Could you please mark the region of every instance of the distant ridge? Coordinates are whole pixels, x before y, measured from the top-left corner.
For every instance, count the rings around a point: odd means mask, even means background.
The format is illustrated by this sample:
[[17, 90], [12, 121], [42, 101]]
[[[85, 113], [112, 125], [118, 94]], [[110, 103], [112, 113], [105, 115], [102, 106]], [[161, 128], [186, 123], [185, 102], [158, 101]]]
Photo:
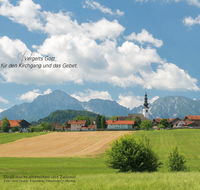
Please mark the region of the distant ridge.
[[[90, 111], [99, 114], [109, 116], [119, 115], [122, 116], [126, 116], [131, 113], [136, 114], [136, 113], [143, 114], [143, 105], [134, 108], [131, 110], [118, 104], [116, 101], [97, 99], [93, 99], [87, 102], [81, 102], [62, 91], [56, 90], [51, 93], [47, 95], [41, 95], [36, 98], [33, 102], [29, 103], [23, 103], [19, 105], [16, 105], [7, 110], [0, 113], [0, 119], [6, 116], [9, 119], [26, 119], [28, 122], [37, 121], [48, 116], [53, 112], [57, 110], [75, 110]], [[187, 115], [200, 115], [200, 100], [192, 100], [186, 97], [180, 96], [167, 96], [162, 98], [159, 98], [151, 104], [149, 104], [150, 110], [150, 119], [157, 118], [171, 118], [178, 117], [182, 119]]]

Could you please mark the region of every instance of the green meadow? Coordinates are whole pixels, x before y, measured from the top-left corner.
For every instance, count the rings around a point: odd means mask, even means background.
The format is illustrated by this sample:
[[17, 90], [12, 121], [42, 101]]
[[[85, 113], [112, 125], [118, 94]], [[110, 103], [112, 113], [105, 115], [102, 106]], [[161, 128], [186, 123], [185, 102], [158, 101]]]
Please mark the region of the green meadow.
[[0, 144], [3, 144], [15, 141], [23, 138], [27, 138], [41, 135], [48, 134], [45, 132], [37, 132], [33, 133], [0, 133]]
[[[12, 190], [13, 189], [31, 189], [29, 190], [36, 189], [81, 189], [106, 189], [110, 190], [123, 189], [167, 189], [171, 190], [172, 189], [177, 190], [200, 189], [200, 130], [196, 129], [183, 129], [179, 130], [147, 131], [138, 131], [133, 135], [137, 136], [144, 133], [147, 134], [154, 149], [159, 156], [161, 161], [165, 163], [168, 153], [172, 145], [178, 145], [179, 149], [185, 156], [187, 160], [187, 164], [190, 168], [190, 172], [168, 172], [168, 171], [165, 165], [157, 172], [153, 173], [118, 173], [116, 170], [106, 167], [104, 153], [94, 158], [65, 157], [59, 158], [0, 158], [0, 189]], [[0, 137], [4, 134], [0, 134]]]

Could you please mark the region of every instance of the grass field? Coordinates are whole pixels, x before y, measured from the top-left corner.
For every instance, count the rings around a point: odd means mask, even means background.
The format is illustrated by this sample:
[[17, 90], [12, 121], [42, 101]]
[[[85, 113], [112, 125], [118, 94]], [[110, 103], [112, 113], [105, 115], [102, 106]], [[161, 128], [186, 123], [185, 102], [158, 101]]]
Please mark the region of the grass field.
[[[172, 146], [176, 145], [178, 146], [180, 151], [184, 154], [187, 160], [187, 163], [190, 168], [191, 171], [200, 171], [200, 130], [198, 129], [177, 129], [175, 130], [168, 130], [156, 131], [158, 130], [152, 131], [140, 131], [135, 134], [137, 136], [143, 133], [147, 134], [150, 139], [151, 144], [156, 153], [160, 156], [161, 161], [165, 162], [167, 158], [168, 153], [171, 147]], [[167, 171], [167, 169], [164, 164], [164, 167], [159, 170], [163, 172]]]
[[38, 132], [36, 133], [0, 133], [0, 144], [3, 144], [15, 141], [20, 139], [32, 137], [37, 136], [43, 135], [48, 133], [44, 132]]
[[[133, 135], [137, 136], [145, 132], [149, 137], [154, 150], [159, 154], [161, 161], [165, 162], [169, 150], [171, 146], [177, 144], [184, 155], [186, 156], [188, 165], [190, 168], [191, 172], [186, 172], [168, 173], [166, 167], [161, 168], [159, 172], [153, 173], [117, 173], [117, 171], [106, 167], [104, 155], [102, 154], [94, 158], [89, 157], [87, 158], [74, 157], [46, 158], [12, 158], [0, 157], [0, 189], [58, 189], [112, 189], [151, 189], [186, 190], [191, 189], [193, 190], [200, 189], [200, 172], [198, 172], [200, 165], [200, 130], [192, 129], [188, 130], [183, 130], [145, 131], [139, 131]], [[58, 180], [58, 182], [49, 182], [52, 180]], [[33, 180], [43, 180], [40, 182], [36, 182]], [[11, 181], [4, 182], [4, 179]], [[60, 176], [65, 176], [65, 178], [60, 178]], [[13, 182], [13, 180], [18, 180], [18, 182]], [[71, 182], [67, 182], [66, 180], [71, 180]], [[29, 182], [21, 182], [25, 180]], [[62, 183], [61, 180], [65, 180]]]

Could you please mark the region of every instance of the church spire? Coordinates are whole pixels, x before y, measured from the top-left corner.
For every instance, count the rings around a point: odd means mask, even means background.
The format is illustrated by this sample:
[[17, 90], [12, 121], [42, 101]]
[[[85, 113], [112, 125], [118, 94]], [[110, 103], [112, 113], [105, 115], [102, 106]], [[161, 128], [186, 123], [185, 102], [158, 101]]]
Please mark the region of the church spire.
[[148, 102], [147, 93], [145, 92], [144, 105], [145, 108], [150, 108], [148, 106]]

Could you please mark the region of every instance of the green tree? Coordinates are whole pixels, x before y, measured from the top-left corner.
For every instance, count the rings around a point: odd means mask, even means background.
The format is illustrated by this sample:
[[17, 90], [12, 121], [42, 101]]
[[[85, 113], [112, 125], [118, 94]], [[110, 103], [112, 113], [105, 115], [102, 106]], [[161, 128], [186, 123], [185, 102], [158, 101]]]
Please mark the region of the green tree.
[[153, 128], [153, 122], [149, 120], [145, 120], [141, 122], [140, 127], [142, 129], [150, 130], [148, 129]]
[[101, 116], [98, 114], [96, 117], [95, 121], [97, 128], [101, 128]]
[[52, 131], [55, 131], [55, 126], [53, 126]]
[[110, 120], [118, 120], [116, 119], [120, 116], [118, 115], [113, 116], [109, 117]]
[[135, 125], [136, 126], [139, 128], [140, 128], [141, 120], [141, 119], [137, 114], [134, 119]]
[[47, 123], [43, 123], [38, 126], [43, 128], [43, 130], [45, 130], [51, 131], [52, 126], [50, 125], [52, 124]]
[[157, 155], [153, 150], [150, 144], [150, 141], [148, 137], [144, 135], [136, 139], [135, 136], [131, 135], [125, 135], [119, 139], [114, 141], [111, 145], [110, 149], [106, 149], [106, 164], [107, 166], [115, 169], [119, 169], [120, 172], [129, 172], [127, 171], [136, 172], [151, 172], [159, 170], [157, 169], [163, 164], [159, 161], [159, 157]]
[[19, 129], [20, 131], [19, 126], [15, 126], [11, 128], [12, 132], [19, 131]]
[[169, 169], [169, 171], [187, 171], [188, 169], [186, 165], [186, 159], [184, 155], [179, 152], [181, 151], [179, 151], [177, 146], [174, 147], [173, 146], [169, 153], [166, 164], [167, 164], [167, 165]]
[[164, 125], [160, 124], [158, 124], [158, 128], [160, 128], [164, 129], [166, 127]]
[[159, 123], [160, 124], [164, 125], [166, 129], [167, 128], [170, 128], [171, 126], [169, 122], [167, 121], [168, 120], [163, 118]]
[[127, 118], [124, 120], [128, 121], [132, 121], [132, 119], [131, 118]]
[[2, 132], [8, 132], [10, 128], [10, 123], [8, 119], [6, 118], [8, 117], [4, 117], [2, 121], [3, 121], [1, 127]]
[[101, 128], [105, 129], [106, 127], [106, 125], [105, 116], [102, 116], [101, 121]]

